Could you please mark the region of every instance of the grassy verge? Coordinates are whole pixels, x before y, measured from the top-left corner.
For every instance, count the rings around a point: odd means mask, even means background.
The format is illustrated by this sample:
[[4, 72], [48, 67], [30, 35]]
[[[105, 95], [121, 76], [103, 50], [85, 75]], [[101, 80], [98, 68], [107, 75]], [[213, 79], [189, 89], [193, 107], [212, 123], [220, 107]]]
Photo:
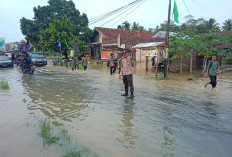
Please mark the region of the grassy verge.
[[46, 120], [40, 121], [40, 130], [39, 134], [43, 139], [43, 144], [46, 148], [46, 146], [50, 147], [52, 145], [58, 147], [61, 152], [60, 152], [62, 155], [62, 157], [83, 157], [81, 156], [88, 157], [98, 157], [97, 154], [91, 151], [90, 148], [76, 143], [77, 144], [74, 144], [69, 135], [67, 130], [54, 129], [49, 120], [45, 119]]
[[9, 85], [7, 80], [5, 79], [0, 79], [0, 88], [3, 89], [9, 89]]
[[[85, 68], [82, 66], [82, 62], [80, 60], [79, 65], [79, 69], [82, 70]], [[92, 67], [92, 62], [90, 61], [88, 61], [88, 69], [91, 69]], [[70, 64], [70, 61], [68, 64], [68, 68], [72, 68]], [[57, 66], [61, 66], [61, 65], [58, 61]], [[65, 69], [65, 65], [63, 62], [63, 66]]]

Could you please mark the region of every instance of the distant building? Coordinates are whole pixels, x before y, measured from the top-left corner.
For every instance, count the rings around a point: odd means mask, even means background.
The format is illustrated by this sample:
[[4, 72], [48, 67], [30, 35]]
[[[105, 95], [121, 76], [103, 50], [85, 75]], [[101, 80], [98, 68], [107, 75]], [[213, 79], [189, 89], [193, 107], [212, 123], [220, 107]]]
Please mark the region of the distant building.
[[91, 46], [91, 56], [96, 59], [106, 59], [109, 57], [110, 53], [114, 53], [114, 58], [118, 58], [122, 51], [127, 49], [140, 43], [153, 42], [160, 42], [164, 41], [164, 38], [156, 38], [152, 37], [156, 34], [146, 31], [129, 30], [115, 29], [107, 28], [95, 27], [92, 39], [90, 46]]

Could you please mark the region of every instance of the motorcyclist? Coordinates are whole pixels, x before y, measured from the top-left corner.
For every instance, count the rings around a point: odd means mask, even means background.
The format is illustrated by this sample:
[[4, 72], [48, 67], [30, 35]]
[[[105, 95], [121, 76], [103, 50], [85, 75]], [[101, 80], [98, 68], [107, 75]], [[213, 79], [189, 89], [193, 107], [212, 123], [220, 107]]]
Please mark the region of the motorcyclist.
[[31, 61], [31, 57], [27, 54], [26, 55], [22, 61], [23, 64], [22, 69], [23, 70], [29, 68], [30, 68]]

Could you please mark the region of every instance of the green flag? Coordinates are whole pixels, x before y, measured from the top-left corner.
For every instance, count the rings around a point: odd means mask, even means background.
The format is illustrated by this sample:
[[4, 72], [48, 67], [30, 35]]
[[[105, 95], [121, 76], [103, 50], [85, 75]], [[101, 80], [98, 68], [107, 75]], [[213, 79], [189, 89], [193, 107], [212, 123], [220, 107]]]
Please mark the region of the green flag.
[[174, 21], [178, 23], [179, 23], [179, 18], [178, 20], [179, 16], [177, 5], [175, 0], [174, 5], [173, 11], [174, 17]]
[[65, 43], [67, 47], [68, 49], [69, 47], [69, 46], [65, 38]]

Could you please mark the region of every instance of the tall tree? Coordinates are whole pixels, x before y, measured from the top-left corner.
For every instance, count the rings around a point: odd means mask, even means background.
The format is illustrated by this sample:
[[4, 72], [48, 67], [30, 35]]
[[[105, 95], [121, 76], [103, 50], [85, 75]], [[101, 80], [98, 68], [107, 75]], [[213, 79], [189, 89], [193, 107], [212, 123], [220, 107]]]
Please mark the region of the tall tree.
[[132, 30], [139, 30], [140, 26], [139, 23], [133, 22], [132, 26]]
[[123, 29], [128, 30], [130, 30], [131, 25], [130, 24], [128, 21], [126, 21], [122, 23], [122, 25]]
[[[32, 8], [34, 12], [34, 16], [33, 20], [30, 20], [23, 17], [20, 21], [21, 25], [21, 29], [22, 33], [26, 36], [27, 41], [34, 43], [32, 44], [38, 49], [45, 46], [44, 45], [40, 45], [44, 42], [40, 42], [41, 31], [43, 33], [42, 36], [43, 36], [47, 29], [51, 27], [50, 24], [54, 22], [56, 20], [69, 19], [69, 20], [72, 25], [72, 33], [74, 37], [78, 37], [81, 40], [85, 42], [89, 42], [91, 34], [91, 30], [88, 27], [88, 19], [86, 14], [80, 14], [79, 10], [76, 9], [74, 4], [73, 1], [61, 0], [49, 0], [47, 6], [40, 6]], [[72, 42], [70, 38], [67, 42], [70, 43]], [[58, 40], [60, 39], [55, 39]], [[57, 49], [52, 49], [55, 50]]]
[[232, 29], [232, 19], [230, 19], [226, 20], [223, 24], [222, 29], [222, 31], [231, 31]]
[[209, 32], [217, 32], [219, 30], [220, 32], [219, 25], [215, 19], [211, 18], [209, 20], [205, 22], [206, 28], [208, 31]]

